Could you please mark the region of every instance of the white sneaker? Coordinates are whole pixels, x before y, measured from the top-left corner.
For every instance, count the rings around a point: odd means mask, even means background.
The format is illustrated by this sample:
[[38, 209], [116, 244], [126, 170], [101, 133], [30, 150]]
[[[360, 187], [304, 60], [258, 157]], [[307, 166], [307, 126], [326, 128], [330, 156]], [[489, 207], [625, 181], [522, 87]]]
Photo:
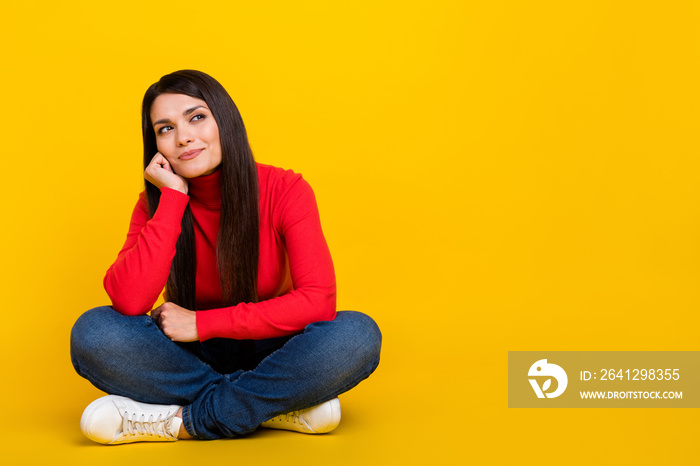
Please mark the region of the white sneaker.
[[141, 403], [122, 396], [108, 395], [93, 401], [85, 410], [82, 416], [80, 425], [82, 431], [89, 439], [101, 444], [120, 444], [144, 441], [176, 441], [182, 420], [175, 416], [180, 407], [175, 405], [161, 405]]
[[330, 432], [336, 428], [340, 422], [341, 414], [340, 404], [338, 397], [326, 402], [307, 409], [300, 410], [281, 415], [262, 423], [261, 427], [294, 431], [303, 433], [318, 434]]

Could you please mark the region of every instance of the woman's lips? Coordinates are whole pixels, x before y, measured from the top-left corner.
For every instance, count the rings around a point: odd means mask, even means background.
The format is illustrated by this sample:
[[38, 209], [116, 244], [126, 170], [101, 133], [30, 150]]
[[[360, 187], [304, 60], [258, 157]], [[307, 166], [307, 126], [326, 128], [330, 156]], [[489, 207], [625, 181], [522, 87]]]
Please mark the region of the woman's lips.
[[179, 160], [189, 160], [194, 158], [198, 156], [204, 149], [194, 149], [196, 150], [191, 150], [183, 153], [179, 158]]

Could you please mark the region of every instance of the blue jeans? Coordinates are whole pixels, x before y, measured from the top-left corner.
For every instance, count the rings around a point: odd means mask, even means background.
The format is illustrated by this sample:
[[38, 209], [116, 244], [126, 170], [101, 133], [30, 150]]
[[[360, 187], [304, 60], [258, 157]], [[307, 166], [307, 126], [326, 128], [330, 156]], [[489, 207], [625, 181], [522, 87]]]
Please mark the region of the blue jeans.
[[125, 316], [106, 306], [89, 310], [76, 321], [71, 334], [71, 356], [76, 372], [107, 393], [125, 396], [141, 402], [159, 404], [174, 404], [183, 406], [183, 423], [188, 433], [198, 439], [232, 438], [252, 432], [263, 422], [280, 414], [320, 404], [352, 388], [372, 373], [379, 363], [381, 333], [372, 318], [358, 312], [341, 310], [333, 321], [323, 321], [310, 324], [301, 333], [288, 337], [263, 340], [246, 340], [212, 339], [204, 342], [175, 343], [165, 336], [150, 316]]

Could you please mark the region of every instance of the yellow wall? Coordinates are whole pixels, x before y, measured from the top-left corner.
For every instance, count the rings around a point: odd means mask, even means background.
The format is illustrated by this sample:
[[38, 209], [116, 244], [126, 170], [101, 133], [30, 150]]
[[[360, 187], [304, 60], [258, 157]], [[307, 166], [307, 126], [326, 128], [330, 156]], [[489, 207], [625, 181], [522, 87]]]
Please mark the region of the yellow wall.
[[[100, 393], [73, 373], [68, 354], [69, 327], [83, 310], [109, 302], [100, 281], [125, 238], [130, 212], [142, 187], [139, 106], [145, 88], [167, 72], [188, 67], [205, 71], [223, 82], [242, 112], [257, 160], [302, 172], [314, 188], [338, 276], [339, 308], [363, 310], [377, 319], [385, 335], [383, 361], [375, 375], [347, 397], [347, 419], [360, 432], [353, 447], [332, 448], [331, 440], [295, 440], [340, 455], [338, 461], [392, 464], [412, 460], [545, 462], [555, 454], [570, 462], [651, 461], [692, 462], [698, 414], [693, 410], [508, 410], [507, 405], [507, 350], [696, 350], [700, 269], [698, 163], [700, 112], [700, 6], [695, 2], [608, 1], [428, 1], [279, 2], [179, 1], [114, 4], [68, 0], [64, 2], [8, 1], [0, 14], [2, 191], [2, 372], [0, 437], [20, 457], [70, 455], [103, 464], [128, 455], [126, 450], [93, 450], [82, 439], [76, 425], [82, 408]], [[180, 455], [203, 461], [214, 451], [224, 454], [220, 443], [181, 447]], [[252, 457], [270, 454], [265, 442], [224, 444], [231, 455], [243, 448]], [[542, 457], [535, 446], [545, 444], [551, 452]], [[140, 444], [139, 456], [154, 451]]]

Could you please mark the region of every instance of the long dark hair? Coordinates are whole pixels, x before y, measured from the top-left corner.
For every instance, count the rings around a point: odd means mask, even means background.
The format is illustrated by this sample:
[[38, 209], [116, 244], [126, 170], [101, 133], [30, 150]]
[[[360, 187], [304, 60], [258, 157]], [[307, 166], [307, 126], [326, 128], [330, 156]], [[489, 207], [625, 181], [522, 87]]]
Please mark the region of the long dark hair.
[[[221, 207], [217, 246], [217, 262], [225, 306], [229, 306], [244, 302], [257, 302], [257, 280], [259, 249], [258, 180], [256, 166], [241, 116], [234, 102], [220, 83], [207, 74], [193, 70], [180, 70], [164, 76], [146, 90], [142, 107], [142, 125], [144, 149], [144, 171], [158, 150], [154, 129], [150, 116], [151, 106], [158, 96], [165, 93], [183, 94], [205, 101], [218, 125], [222, 155], [221, 174]], [[190, 310], [195, 310], [195, 292], [196, 257], [192, 214], [188, 204], [182, 220], [181, 230], [166, 287], [166, 299]], [[160, 191], [155, 185], [145, 181], [150, 216], [155, 213], [160, 199]]]

